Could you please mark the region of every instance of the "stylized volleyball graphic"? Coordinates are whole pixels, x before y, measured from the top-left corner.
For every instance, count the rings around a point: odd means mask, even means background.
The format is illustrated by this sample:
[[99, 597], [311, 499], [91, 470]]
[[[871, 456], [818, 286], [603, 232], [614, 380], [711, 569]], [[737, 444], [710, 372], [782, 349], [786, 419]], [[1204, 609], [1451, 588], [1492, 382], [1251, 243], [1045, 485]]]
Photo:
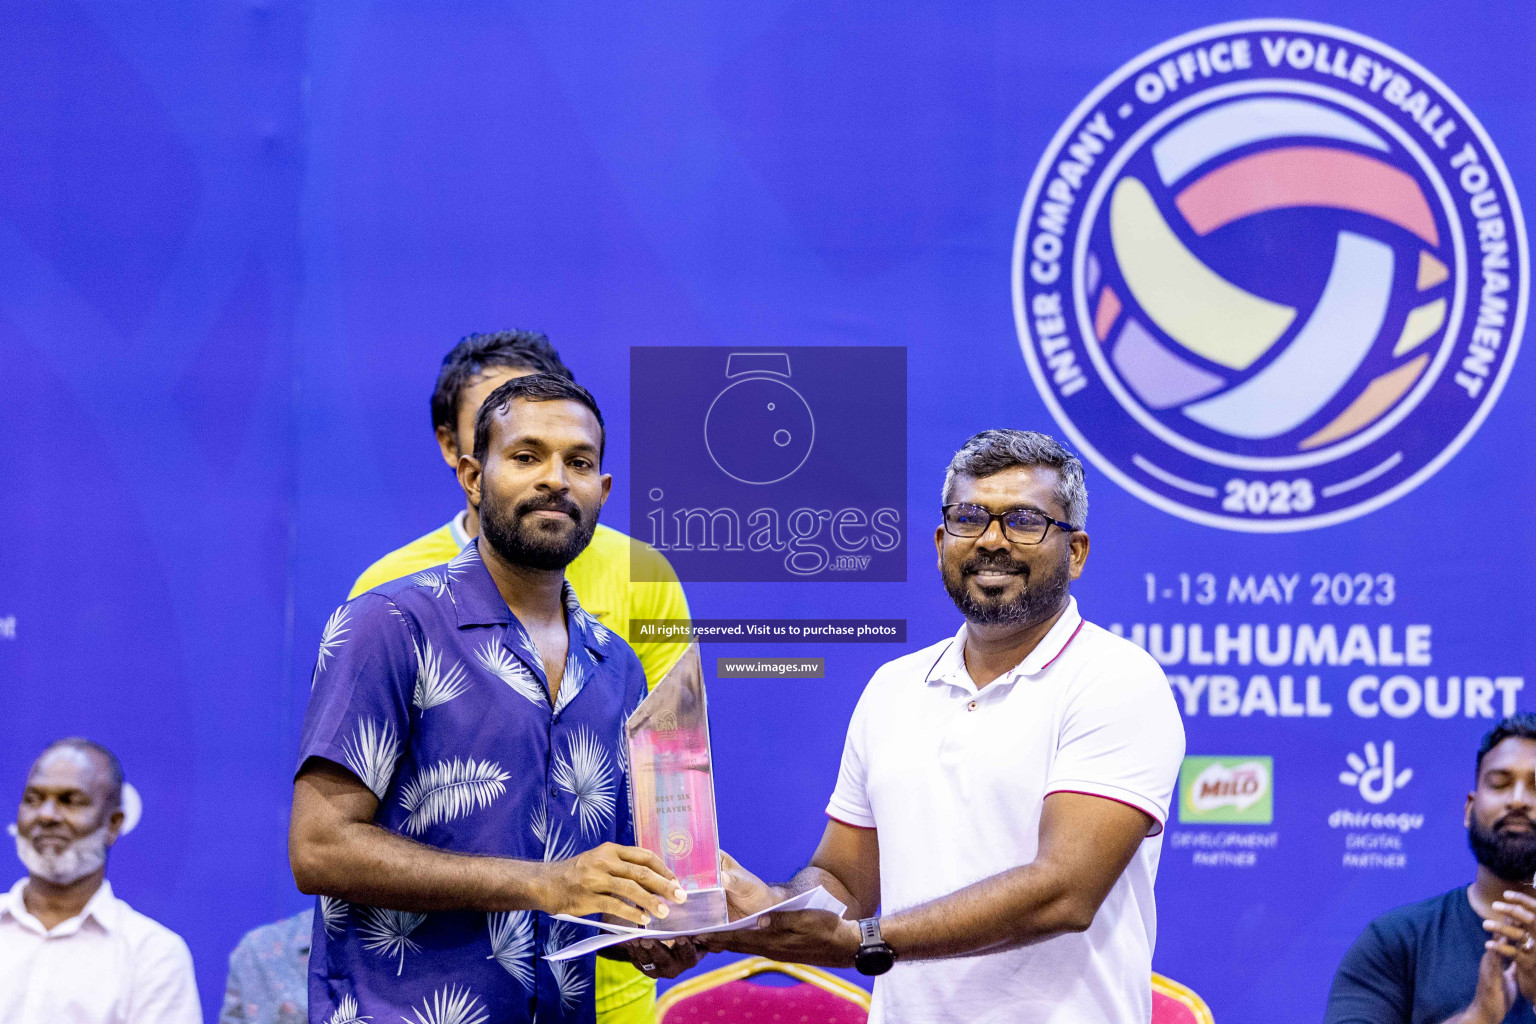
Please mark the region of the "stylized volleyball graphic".
[[675, 829], [668, 832], [664, 840], [668, 855], [674, 858], [680, 858], [685, 857], [692, 852], [694, 844], [692, 835], [685, 830]]
[[[1416, 176], [1387, 161], [1390, 142], [1359, 120], [1313, 99], [1260, 95], [1221, 102], [1173, 125], [1113, 186], [1088, 263], [1094, 332], [1120, 379], [1145, 408], [1180, 421], [1177, 428], [1216, 444], [1263, 454], [1310, 450], [1356, 435], [1391, 412], [1423, 376], [1445, 325], [1449, 294], [1444, 228]], [[1271, 241], [1296, 210], [1309, 213], [1291, 226], [1295, 240], [1279, 253]]]
[[1021, 212], [1014, 259], [1015, 310], [1024, 354], [1041, 396], [1078, 446], [1111, 477], [1151, 503], [1189, 519], [1228, 528], [1271, 532], [1327, 526], [1382, 506], [1426, 480], [1470, 438], [1496, 399], [1518, 350], [1526, 306], [1527, 254], [1524, 224], [1502, 160], [1471, 112], [1425, 69], [1372, 39], [1314, 22], [1262, 20], [1215, 26], [1170, 41], [1127, 63], [1089, 96], [1058, 133], [1037, 169]]

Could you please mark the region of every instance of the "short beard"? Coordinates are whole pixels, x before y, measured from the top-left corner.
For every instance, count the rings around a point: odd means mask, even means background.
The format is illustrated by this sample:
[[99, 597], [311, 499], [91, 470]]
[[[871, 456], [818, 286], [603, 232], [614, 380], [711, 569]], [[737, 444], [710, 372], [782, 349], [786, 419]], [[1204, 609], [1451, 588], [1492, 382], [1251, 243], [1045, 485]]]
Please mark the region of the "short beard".
[[101, 869], [106, 863], [108, 846], [107, 839], [108, 825], [104, 823], [99, 829], [72, 842], [56, 853], [45, 853], [37, 849], [31, 841], [18, 834], [16, 838], [16, 852], [30, 875], [60, 886], [70, 885]]
[[[587, 547], [595, 531], [598, 514], [597, 510], [587, 513], [567, 497], [541, 497], [528, 499], [517, 504], [505, 518], [497, 506], [483, 501], [479, 509], [481, 532], [493, 549], [508, 563], [532, 569], [550, 571], [563, 569]], [[577, 526], [563, 542], [541, 537], [537, 528], [523, 525], [527, 514], [539, 510], [562, 511], [572, 516]]]
[[1469, 844], [1478, 863], [1503, 881], [1514, 883], [1529, 883], [1536, 875], [1536, 832], [1516, 833], [1500, 833], [1497, 828], [1486, 829], [1474, 820], [1468, 830]]
[[[957, 573], [951, 573], [947, 567], [941, 573], [946, 590], [967, 621], [979, 625], [1028, 625], [1042, 621], [1059, 610], [1065, 601], [1070, 584], [1068, 557], [1063, 557], [1049, 575], [1036, 584], [1029, 578], [1027, 566], [1007, 558], [973, 556], [961, 565]], [[1019, 595], [1010, 601], [982, 603], [973, 597], [966, 585], [966, 574], [988, 567], [1022, 570], [1024, 574], [1024, 586]]]

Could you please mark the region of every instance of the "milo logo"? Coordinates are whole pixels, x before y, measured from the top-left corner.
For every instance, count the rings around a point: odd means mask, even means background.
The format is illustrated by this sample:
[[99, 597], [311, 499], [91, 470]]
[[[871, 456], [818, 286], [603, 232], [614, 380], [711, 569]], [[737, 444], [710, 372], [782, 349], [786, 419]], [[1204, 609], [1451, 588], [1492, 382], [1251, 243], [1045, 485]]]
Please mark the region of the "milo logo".
[[1273, 817], [1272, 757], [1226, 757], [1192, 756], [1184, 759], [1180, 775], [1179, 821], [1183, 824], [1199, 823], [1271, 824]]

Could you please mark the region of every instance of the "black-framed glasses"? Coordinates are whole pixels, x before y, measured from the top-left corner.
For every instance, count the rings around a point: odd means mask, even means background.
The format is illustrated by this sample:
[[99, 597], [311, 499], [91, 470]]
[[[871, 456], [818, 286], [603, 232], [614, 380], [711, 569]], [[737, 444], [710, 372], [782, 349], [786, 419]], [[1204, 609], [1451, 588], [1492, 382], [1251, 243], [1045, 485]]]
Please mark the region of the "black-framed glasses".
[[1024, 545], [1041, 544], [1052, 524], [1065, 533], [1077, 532], [1077, 528], [1067, 523], [1053, 518], [1038, 510], [1029, 508], [1013, 508], [997, 514], [977, 504], [963, 503], [952, 503], [942, 506], [944, 529], [950, 535], [963, 538], [976, 538], [985, 534], [994, 520], [1001, 522], [1005, 538], [1011, 542]]

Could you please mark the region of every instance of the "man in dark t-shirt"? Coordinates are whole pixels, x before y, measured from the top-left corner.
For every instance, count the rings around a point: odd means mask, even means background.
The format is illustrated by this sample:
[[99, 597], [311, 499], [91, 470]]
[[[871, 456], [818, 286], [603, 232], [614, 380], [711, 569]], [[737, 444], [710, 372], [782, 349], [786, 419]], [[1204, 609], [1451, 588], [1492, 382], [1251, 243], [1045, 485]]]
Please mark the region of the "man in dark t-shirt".
[[1390, 911], [1371, 923], [1347, 952], [1332, 983], [1325, 1024], [1536, 1024], [1536, 891], [1531, 883], [1536, 871], [1536, 713], [1523, 712], [1500, 721], [1483, 739], [1478, 752], [1474, 791], [1468, 795], [1464, 814], [1470, 845], [1479, 867], [1471, 885]]

